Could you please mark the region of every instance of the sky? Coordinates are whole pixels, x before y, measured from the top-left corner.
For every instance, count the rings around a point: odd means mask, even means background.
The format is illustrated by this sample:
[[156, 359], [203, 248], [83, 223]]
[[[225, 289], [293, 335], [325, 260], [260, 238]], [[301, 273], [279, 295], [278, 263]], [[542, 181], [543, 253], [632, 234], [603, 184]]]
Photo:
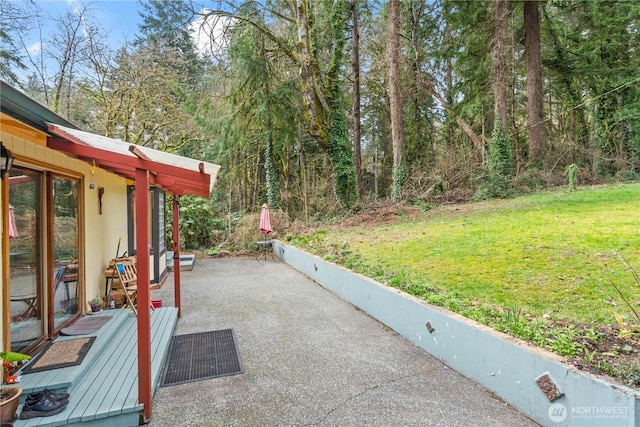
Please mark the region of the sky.
[[[92, 14], [107, 32], [114, 44], [118, 45], [127, 40], [132, 40], [138, 32], [137, 25], [142, 22], [138, 12], [143, 10], [141, 4], [136, 0], [107, 0], [95, 1], [85, 2], [90, 5]], [[53, 16], [63, 15], [68, 11], [72, 11], [80, 3], [73, 0], [38, 0], [39, 5]]]
[[[143, 6], [136, 0], [36, 0], [41, 8], [45, 10], [46, 14], [53, 17], [62, 16], [84, 4], [90, 6], [90, 12], [93, 17], [90, 22], [98, 22], [107, 33], [112, 47], [119, 47], [126, 41], [132, 41], [138, 33], [138, 25], [143, 21], [138, 12], [144, 11]], [[211, 51], [207, 36], [200, 32], [201, 37], [196, 37], [195, 42], [197, 47], [203, 51]], [[34, 43], [39, 39], [39, 35], [34, 33]], [[199, 22], [195, 22], [194, 28], [200, 28]], [[220, 30], [215, 32], [219, 34], [221, 31], [221, 25]]]

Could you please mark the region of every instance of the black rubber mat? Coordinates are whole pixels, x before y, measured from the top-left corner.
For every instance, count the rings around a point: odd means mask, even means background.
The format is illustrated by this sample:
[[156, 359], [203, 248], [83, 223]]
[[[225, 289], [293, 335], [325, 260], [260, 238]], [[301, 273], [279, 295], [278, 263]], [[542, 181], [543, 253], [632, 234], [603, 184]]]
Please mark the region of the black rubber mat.
[[239, 356], [234, 334], [232, 329], [221, 330], [173, 336], [169, 348], [160, 386], [167, 386], [243, 373], [243, 368]]

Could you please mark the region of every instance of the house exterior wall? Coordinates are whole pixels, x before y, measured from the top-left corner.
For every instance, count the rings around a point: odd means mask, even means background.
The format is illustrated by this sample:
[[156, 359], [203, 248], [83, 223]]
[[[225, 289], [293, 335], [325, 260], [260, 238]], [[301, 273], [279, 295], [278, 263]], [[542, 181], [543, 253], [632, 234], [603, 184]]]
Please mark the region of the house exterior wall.
[[[92, 180], [91, 171], [92, 166], [86, 162], [71, 158], [57, 151], [47, 148], [45, 135], [40, 133], [38, 137], [31, 137], [18, 127], [12, 133], [12, 126], [3, 126], [0, 137], [5, 147], [10, 150], [16, 159], [14, 164], [28, 166], [35, 169], [55, 171], [80, 178], [82, 189], [79, 193], [79, 215], [81, 219], [80, 245], [81, 257], [84, 261], [85, 300], [88, 300], [99, 293], [103, 296], [105, 289], [105, 280], [104, 271], [110, 259], [115, 256], [119, 237], [122, 237], [119, 254], [125, 250], [127, 237], [126, 179], [97, 168], [93, 176], [94, 189], [90, 189], [89, 185]], [[102, 214], [99, 213], [99, 205], [98, 190], [101, 186], [105, 189], [102, 199]], [[0, 260], [0, 275], [3, 267]]]
[[[87, 286], [87, 300], [98, 294], [104, 295], [105, 289], [105, 278], [104, 273], [109, 261], [115, 257], [117, 248], [120, 256], [126, 250], [127, 232], [127, 209], [126, 180], [103, 170], [97, 169], [93, 178], [95, 189], [88, 188], [92, 177], [87, 176], [84, 183], [85, 233], [85, 274]], [[102, 214], [99, 213], [99, 205], [98, 190], [101, 186], [105, 189], [102, 199]], [[121, 237], [121, 243], [118, 250], [118, 241]]]

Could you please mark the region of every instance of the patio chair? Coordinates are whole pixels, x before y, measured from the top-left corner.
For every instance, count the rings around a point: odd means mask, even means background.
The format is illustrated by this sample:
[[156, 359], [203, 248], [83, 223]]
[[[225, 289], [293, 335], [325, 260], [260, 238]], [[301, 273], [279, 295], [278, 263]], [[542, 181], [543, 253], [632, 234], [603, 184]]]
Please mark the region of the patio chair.
[[75, 290], [75, 294], [73, 298], [77, 298], [77, 284], [78, 280], [77, 265], [77, 261], [72, 261], [59, 267], [54, 280], [54, 295], [57, 295], [60, 284], [64, 284], [64, 299], [59, 299], [63, 305], [65, 313], [69, 314], [73, 314], [74, 312], [72, 304], [72, 298], [71, 294], [70, 283], [76, 283]]
[[[137, 316], [137, 292], [138, 288], [137, 279], [137, 271], [135, 261], [135, 259], [127, 258], [126, 259], [116, 260], [115, 265], [115, 270], [120, 283], [123, 288], [125, 298], [128, 304]], [[150, 301], [150, 306], [151, 310], [156, 309]]]
[[23, 302], [26, 306], [25, 310], [19, 315], [15, 317], [14, 321], [21, 321], [26, 320], [32, 317], [37, 317], [38, 310], [37, 303], [37, 293], [30, 293], [22, 295], [10, 295], [10, 302]]

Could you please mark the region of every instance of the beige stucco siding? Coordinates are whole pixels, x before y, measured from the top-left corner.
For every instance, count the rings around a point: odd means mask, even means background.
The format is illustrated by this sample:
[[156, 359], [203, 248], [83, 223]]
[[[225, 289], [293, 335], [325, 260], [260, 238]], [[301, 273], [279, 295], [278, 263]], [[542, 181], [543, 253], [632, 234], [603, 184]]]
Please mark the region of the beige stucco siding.
[[[98, 294], [103, 295], [105, 283], [104, 271], [108, 264], [109, 260], [115, 257], [119, 238], [122, 239], [119, 250], [119, 256], [127, 249], [127, 221], [126, 180], [97, 168], [94, 177], [95, 189], [89, 189], [90, 175], [85, 180], [84, 184], [85, 228], [85, 253], [87, 293], [88, 299]], [[98, 190], [101, 186], [105, 189], [102, 199], [102, 214], [99, 214], [99, 207]]]

